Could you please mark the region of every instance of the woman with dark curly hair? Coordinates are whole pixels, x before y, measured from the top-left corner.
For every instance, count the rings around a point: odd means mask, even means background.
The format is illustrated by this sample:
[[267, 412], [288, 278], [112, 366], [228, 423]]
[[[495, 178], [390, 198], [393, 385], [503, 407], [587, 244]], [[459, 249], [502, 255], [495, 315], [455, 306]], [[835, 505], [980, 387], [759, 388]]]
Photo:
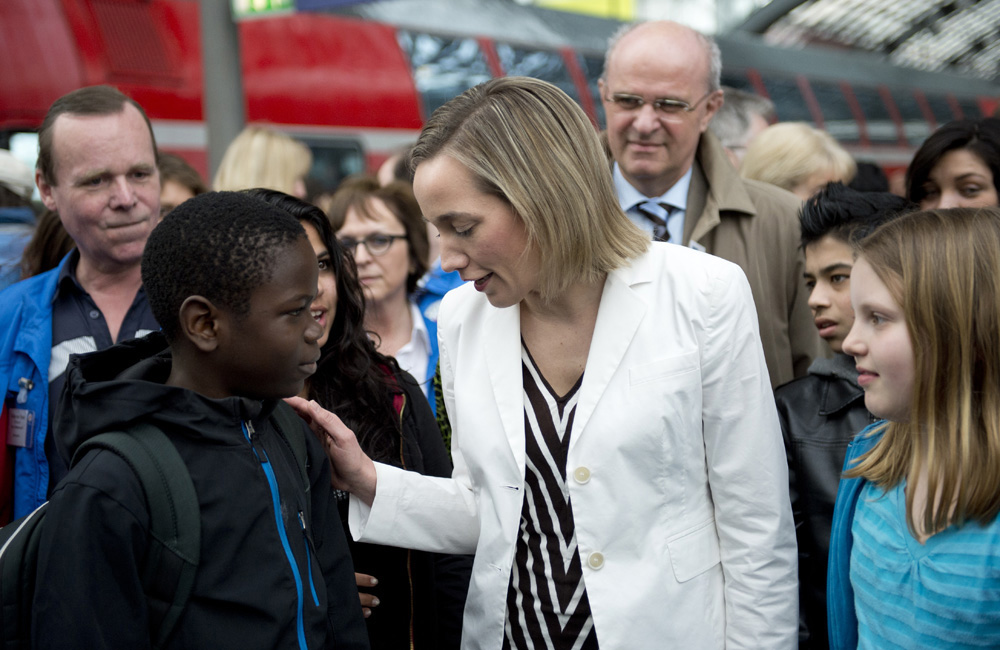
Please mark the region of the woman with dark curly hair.
[[959, 120], [946, 124], [929, 136], [917, 151], [906, 172], [906, 197], [924, 209], [963, 207], [983, 207], [1000, 205], [1000, 119], [984, 118], [976, 120]]
[[[319, 263], [319, 288], [310, 310], [325, 331], [319, 340], [321, 355], [316, 373], [307, 381], [302, 396], [336, 413], [356, 431], [362, 449], [383, 462], [431, 476], [449, 477], [453, 469], [430, 408], [415, 380], [391, 358], [377, 352], [364, 327], [365, 300], [353, 259], [338, 245], [328, 218], [319, 208], [276, 190], [256, 189], [249, 193], [295, 216], [304, 227]], [[366, 618], [372, 649], [432, 648], [459, 648], [463, 610], [471, 568], [471, 557], [444, 555], [349, 541]], [[338, 507], [347, 530], [347, 492], [338, 492]]]

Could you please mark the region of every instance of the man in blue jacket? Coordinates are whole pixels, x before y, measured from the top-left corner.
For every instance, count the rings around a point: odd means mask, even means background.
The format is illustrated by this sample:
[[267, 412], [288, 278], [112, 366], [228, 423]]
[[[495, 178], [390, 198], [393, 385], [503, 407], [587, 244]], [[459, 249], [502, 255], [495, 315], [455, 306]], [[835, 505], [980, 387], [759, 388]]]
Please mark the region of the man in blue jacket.
[[[0, 293], [0, 381], [5, 388], [2, 419], [9, 451], [16, 450], [13, 468], [13, 517], [20, 517], [41, 504], [67, 469], [56, 450], [49, 423], [63, 385], [69, 354], [100, 350], [118, 342], [158, 329], [141, 286], [140, 261], [147, 237], [158, 222], [160, 189], [155, 142], [149, 121], [140, 105], [112, 87], [98, 86], [78, 89], [54, 101], [39, 130], [39, 154], [35, 177], [44, 206], [56, 212], [77, 246], [56, 269], [16, 284]], [[3, 476], [4, 485], [10, 485], [11, 476]], [[9, 503], [1, 504], [9, 515]]]

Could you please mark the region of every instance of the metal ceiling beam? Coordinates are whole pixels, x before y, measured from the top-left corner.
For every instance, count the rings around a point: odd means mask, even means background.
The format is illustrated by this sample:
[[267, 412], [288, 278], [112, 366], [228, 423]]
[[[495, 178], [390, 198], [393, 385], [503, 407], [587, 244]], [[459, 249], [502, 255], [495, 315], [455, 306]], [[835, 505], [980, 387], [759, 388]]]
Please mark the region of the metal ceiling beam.
[[912, 21], [906, 30], [882, 48], [886, 54], [891, 54], [898, 49], [908, 40], [926, 29], [930, 29], [937, 34], [939, 22], [948, 17], [957, 10], [961, 10], [967, 7], [960, 7], [954, 2], [948, 2], [943, 5], [931, 8], [921, 16]]
[[984, 50], [989, 44], [985, 37], [982, 37], [970, 43], [962, 50], [956, 53], [947, 60], [947, 64], [951, 66], [956, 66], [966, 62], [970, 62], [977, 55]]
[[751, 13], [743, 22], [734, 26], [730, 31], [734, 32], [738, 31], [756, 34], [762, 34], [772, 25], [800, 5], [804, 4], [809, 0], [774, 0], [768, 4]]

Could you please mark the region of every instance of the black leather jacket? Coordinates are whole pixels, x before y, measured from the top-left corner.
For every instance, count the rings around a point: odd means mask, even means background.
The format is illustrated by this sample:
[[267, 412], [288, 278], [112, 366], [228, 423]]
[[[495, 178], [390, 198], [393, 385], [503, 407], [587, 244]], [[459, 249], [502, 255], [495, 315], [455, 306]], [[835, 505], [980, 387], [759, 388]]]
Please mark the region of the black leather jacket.
[[864, 406], [864, 392], [858, 385], [854, 359], [844, 354], [837, 354], [831, 359], [817, 359], [810, 367], [807, 375], [776, 388], [775, 397], [789, 465], [790, 492], [798, 542], [800, 591], [800, 649], [827, 648], [826, 601], [826, 576], [830, 534], [836, 494], [848, 444], [858, 432], [874, 420]]

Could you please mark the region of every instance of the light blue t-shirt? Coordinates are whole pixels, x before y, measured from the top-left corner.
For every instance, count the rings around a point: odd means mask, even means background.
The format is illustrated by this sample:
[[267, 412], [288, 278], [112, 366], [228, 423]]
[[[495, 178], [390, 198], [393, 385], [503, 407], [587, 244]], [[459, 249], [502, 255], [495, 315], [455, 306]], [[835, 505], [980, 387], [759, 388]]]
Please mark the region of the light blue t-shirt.
[[922, 545], [914, 538], [907, 527], [905, 508], [905, 486], [905, 481], [887, 492], [868, 482], [861, 492], [852, 526], [853, 546], [850, 563], [850, 580], [854, 589], [859, 631], [859, 648], [886, 649], [932, 648], [937, 649], [1000, 648], [1000, 520], [996, 519], [984, 528], [974, 521], [960, 527], [952, 526], [932, 536]]

